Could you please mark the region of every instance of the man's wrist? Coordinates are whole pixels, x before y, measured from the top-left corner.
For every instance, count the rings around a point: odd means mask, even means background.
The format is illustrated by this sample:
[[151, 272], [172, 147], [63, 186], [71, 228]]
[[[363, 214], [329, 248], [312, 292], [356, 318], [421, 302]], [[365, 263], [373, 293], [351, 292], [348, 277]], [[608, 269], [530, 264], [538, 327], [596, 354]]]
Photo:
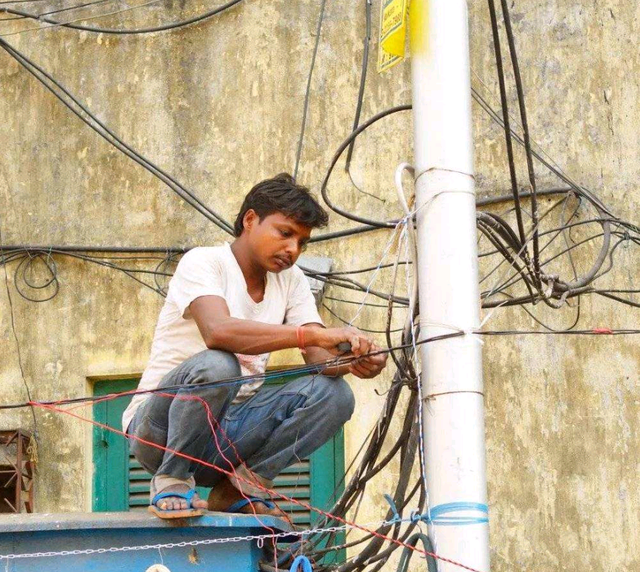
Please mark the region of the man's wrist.
[[319, 342], [322, 328], [318, 327], [308, 326], [302, 326], [304, 333], [305, 346], [319, 346], [320, 344]]

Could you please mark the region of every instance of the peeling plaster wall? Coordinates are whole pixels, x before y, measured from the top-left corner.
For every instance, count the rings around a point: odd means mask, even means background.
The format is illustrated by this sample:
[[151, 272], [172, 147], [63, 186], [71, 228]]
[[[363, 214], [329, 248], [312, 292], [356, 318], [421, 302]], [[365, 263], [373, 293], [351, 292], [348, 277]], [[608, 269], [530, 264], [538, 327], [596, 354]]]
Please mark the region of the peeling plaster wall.
[[[232, 219], [246, 191], [259, 179], [293, 167], [319, 3], [308, 0], [248, 0], [224, 14], [185, 29], [151, 35], [118, 37], [59, 29], [30, 32], [5, 38], [52, 74], [126, 141], [173, 175], [228, 219]], [[640, 353], [634, 338], [542, 337], [487, 338], [484, 344], [492, 563], [495, 571], [516, 569], [626, 571], [640, 570], [638, 459]], [[5, 143], [0, 163], [0, 221], [3, 244], [186, 246], [220, 243], [226, 237], [150, 175], [90, 131], [5, 53], [0, 51], [0, 139]], [[638, 222], [640, 52], [637, 48], [640, 7], [632, 1], [590, 2], [544, 0], [517, 2], [512, 9], [533, 138], [578, 181], [596, 192], [619, 216]], [[34, 399], [83, 396], [93, 390], [87, 378], [135, 373], [144, 369], [161, 298], [121, 274], [74, 259], [57, 259], [61, 286], [57, 297], [43, 305], [26, 302], [15, 291], [10, 263], [8, 280], [24, 372]], [[328, 2], [313, 82], [300, 177], [316, 191], [335, 149], [350, 130], [357, 96], [364, 24], [363, 2]], [[91, 503], [90, 427], [60, 415], [37, 412], [40, 439], [36, 505], [39, 512], [89, 510]], [[341, 207], [376, 218], [399, 216], [392, 179], [396, 164], [412, 158], [411, 116], [402, 112], [379, 123], [359, 138], [352, 168], [355, 182], [384, 201], [356, 192], [339, 168], [329, 190]], [[503, 195], [509, 188], [502, 132], [474, 106], [477, 184], [480, 196]], [[497, 107], [498, 100], [488, 15], [484, 3], [471, 3], [470, 22], [474, 86]], [[374, 44], [362, 118], [410, 99], [410, 73], [406, 62], [382, 77], [376, 75]], [[308, 254], [333, 256], [337, 268], [375, 265], [389, 237], [385, 231], [312, 246]], [[0, 288], [0, 373], [4, 402], [25, 399], [5, 287]], [[372, 389], [386, 390], [389, 377], [368, 382], [352, 380], [359, 405], [347, 429], [347, 461], [356, 453], [383, 403]], [[97, 24], [132, 27], [180, 19], [206, 10], [205, 3], [169, 2], [93, 21]], [[638, 311], [602, 298], [584, 297], [581, 310], [583, 327], [638, 327]], [[637, 249], [620, 247], [607, 283], [629, 288], [639, 276]], [[393, 467], [375, 480], [358, 518], [364, 522], [382, 517], [381, 495], [393, 487]], [[489, 327], [509, 329], [541, 328], [520, 309], [500, 309], [492, 316]], [[535, 307], [535, 314], [559, 328], [571, 323], [574, 311], [553, 312]], [[28, 410], [1, 413], [0, 427], [31, 426]], [[359, 323], [377, 330], [383, 325], [385, 311], [367, 307]], [[557, 178], [538, 167], [541, 189], [559, 185]], [[33, 27], [35, 23], [3, 23], [1, 33]], [[290, 352], [274, 357], [272, 364], [292, 363], [297, 358]], [[350, 226], [334, 215], [329, 231]], [[359, 294], [333, 290], [333, 295], [360, 300]], [[350, 317], [356, 306], [331, 306]], [[384, 274], [378, 287], [389, 287], [390, 277]], [[587, 265], [589, 250], [576, 263]], [[376, 25], [379, 1], [372, 8]], [[326, 323], [337, 322], [325, 311]]]

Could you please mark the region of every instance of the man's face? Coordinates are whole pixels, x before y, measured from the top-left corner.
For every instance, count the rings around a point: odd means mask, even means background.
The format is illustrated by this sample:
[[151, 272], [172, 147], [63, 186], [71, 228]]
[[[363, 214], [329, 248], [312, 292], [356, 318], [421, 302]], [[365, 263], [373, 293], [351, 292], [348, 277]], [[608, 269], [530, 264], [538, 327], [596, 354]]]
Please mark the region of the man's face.
[[276, 213], [266, 216], [261, 222], [258, 216], [253, 210], [248, 210], [243, 220], [246, 237], [251, 248], [253, 260], [267, 271], [277, 273], [290, 267], [295, 263], [309, 240], [312, 228], [301, 224], [281, 213]]

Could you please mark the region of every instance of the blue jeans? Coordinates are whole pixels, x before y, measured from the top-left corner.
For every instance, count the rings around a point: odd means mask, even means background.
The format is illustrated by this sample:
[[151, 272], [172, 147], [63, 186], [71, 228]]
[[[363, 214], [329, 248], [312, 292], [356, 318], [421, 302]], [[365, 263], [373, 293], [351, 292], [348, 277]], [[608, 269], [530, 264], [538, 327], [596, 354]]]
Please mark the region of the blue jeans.
[[[266, 488], [282, 470], [308, 456], [331, 438], [352, 415], [355, 403], [353, 394], [345, 379], [312, 374], [278, 386], [262, 386], [256, 394], [242, 403], [232, 404], [240, 385], [211, 385], [194, 389], [169, 390], [169, 397], [152, 393], [137, 410], [128, 430], [129, 434], [205, 461], [232, 473], [236, 468], [241, 482], [230, 481], [248, 493], [264, 496], [260, 490], [247, 485], [246, 480], [256, 480]], [[199, 486], [214, 487], [224, 476], [223, 472], [130, 439], [131, 451], [146, 470], [153, 474], [194, 482]], [[188, 359], [165, 376], [158, 387], [195, 386], [240, 375], [240, 365], [232, 353], [216, 350], [205, 350]], [[203, 399], [221, 428], [216, 428], [216, 435], [214, 440], [203, 402], [192, 397]]]

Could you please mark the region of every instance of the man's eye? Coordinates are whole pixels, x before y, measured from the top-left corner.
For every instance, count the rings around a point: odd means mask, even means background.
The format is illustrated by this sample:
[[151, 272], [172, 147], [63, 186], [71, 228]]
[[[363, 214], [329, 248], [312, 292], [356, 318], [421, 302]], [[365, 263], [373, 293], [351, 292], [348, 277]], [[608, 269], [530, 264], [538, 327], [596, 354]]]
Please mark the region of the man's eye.
[[291, 236], [291, 233], [289, 231], [281, 230], [280, 231], [280, 232], [283, 237], [287, 237]]

